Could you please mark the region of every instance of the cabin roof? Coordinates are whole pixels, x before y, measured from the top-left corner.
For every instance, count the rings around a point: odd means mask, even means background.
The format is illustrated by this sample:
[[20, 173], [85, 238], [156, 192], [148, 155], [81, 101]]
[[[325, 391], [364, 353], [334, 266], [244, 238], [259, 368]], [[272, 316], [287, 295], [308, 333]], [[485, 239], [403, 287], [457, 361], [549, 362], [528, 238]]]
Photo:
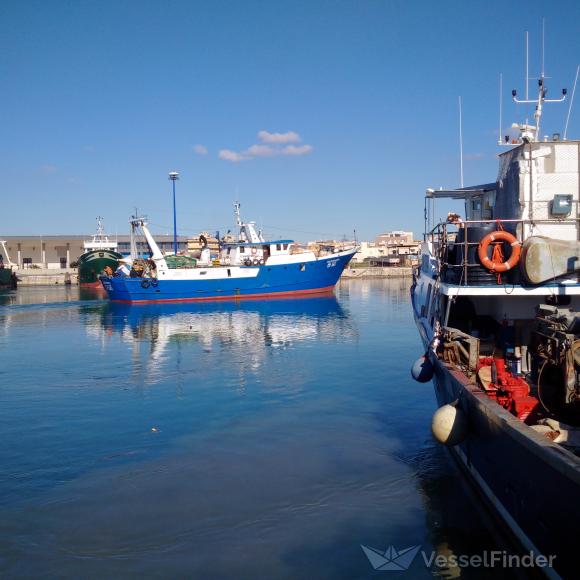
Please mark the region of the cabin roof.
[[483, 194], [490, 191], [495, 191], [497, 188], [497, 183], [493, 181], [493, 183], [464, 187], [460, 189], [444, 189], [434, 190], [428, 189], [426, 192], [426, 198], [445, 198], [462, 199]]

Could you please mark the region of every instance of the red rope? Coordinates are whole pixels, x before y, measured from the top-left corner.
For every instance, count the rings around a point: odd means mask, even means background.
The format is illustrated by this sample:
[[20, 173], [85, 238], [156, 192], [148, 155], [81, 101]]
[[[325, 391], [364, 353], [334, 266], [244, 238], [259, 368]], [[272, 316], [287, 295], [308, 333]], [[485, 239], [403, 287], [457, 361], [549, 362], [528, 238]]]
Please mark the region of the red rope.
[[[500, 264], [504, 262], [504, 257], [502, 249], [502, 242], [497, 242], [493, 244], [492, 261], [495, 264]], [[501, 274], [497, 272], [497, 283], [500, 284], [502, 283]]]

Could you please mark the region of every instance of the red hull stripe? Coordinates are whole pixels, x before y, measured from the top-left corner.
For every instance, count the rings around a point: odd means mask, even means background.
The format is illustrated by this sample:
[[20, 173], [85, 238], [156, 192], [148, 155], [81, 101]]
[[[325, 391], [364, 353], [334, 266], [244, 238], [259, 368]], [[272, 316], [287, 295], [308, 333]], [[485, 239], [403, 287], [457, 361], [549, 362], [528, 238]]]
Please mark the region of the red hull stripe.
[[231, 301], [244, 300], [259, 300], [264, 298], [285, 297], [323, 293], [330, 293], [334, 290], [334, 285], [321, 288], [295, 291], [274, 292], [257, 294], [220, 296], [214, 297], [200, 297], [150, 300], [112, 300], [113, 302], [134, 304], [141, 303], [162, 303], [212, 301], [222, 301], [227, 300]]

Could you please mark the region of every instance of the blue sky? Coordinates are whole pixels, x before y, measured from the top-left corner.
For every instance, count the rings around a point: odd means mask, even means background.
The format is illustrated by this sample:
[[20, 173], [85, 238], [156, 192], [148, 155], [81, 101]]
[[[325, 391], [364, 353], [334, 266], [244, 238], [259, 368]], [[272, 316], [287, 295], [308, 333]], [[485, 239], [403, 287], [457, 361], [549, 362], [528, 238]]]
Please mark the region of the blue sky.
[[[459, 186], [458, 95], [462, 95], [466, 185], [494, 181], [497, 167], [498, 74], [504, 74], [504, 125], [524, 119], [525, 111], [510, 103], [511, 87], [524, 91], [524, 32], [530, 31], [530, 75], [536, 75], [540, 67], [542, 17], [546, 23], [546, 69], [551, 97], [572, 86], [580, 54], [580, 2], [498, 1], [289, 1], [5, 0], [0, 5], [0, 70], [3, 78], [0, 141], [1, 235], [92, 233], [97, 215], [103, 215], [108, 232], [127, 233], [129, 216], [137, 206], [159, 233], [171, 231], [172, 217], [169, 171], [180, 171], [181, 179], [177, 184], [178, 232], [184, 234], [233, 227], [232, 201], [240, 199], [244, 218], [257, 220], [270, 235], [303, 239], [350, 236], [354, 228], [363, 240], [390, 229], [410, 229], [421, 234], [424, 188]], [[544, 116], [545, 132], [562, 131], [568, 105], [551, 105]], [[580, 137], [580, 89], [568, 129], [569, 138]]]

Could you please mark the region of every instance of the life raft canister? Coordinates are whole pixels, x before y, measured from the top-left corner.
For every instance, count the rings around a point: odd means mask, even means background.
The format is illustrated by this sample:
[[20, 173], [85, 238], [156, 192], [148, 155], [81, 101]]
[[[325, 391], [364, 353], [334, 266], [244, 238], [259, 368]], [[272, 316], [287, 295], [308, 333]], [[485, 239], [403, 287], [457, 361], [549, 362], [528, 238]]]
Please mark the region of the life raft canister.
[[[521, 253], [521, 244], [514, 235], [509, 232], [502, 230], [498, 230], [485, 235], [480, 242], [478, 248], [478, 254], [481, 264], [486, 268], [493, 272], [502, 273], [512, 269], [518, 263]], [[487, 252], [489, 247], [492, 242], [500, 242], [504, 241], [510, 244], [512, 249], [511, 254], [508, 260], [503, 262], [498, 262], [493, 260], [488, 257]]]

